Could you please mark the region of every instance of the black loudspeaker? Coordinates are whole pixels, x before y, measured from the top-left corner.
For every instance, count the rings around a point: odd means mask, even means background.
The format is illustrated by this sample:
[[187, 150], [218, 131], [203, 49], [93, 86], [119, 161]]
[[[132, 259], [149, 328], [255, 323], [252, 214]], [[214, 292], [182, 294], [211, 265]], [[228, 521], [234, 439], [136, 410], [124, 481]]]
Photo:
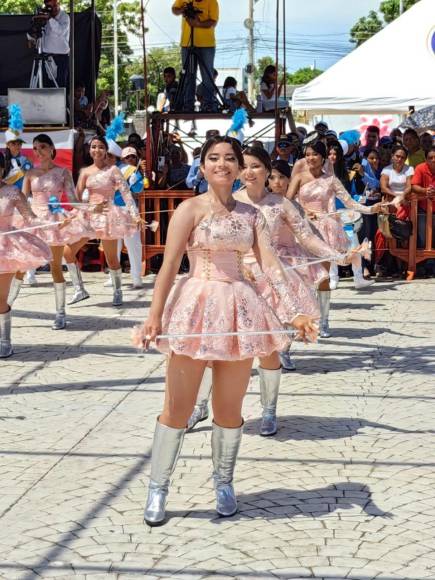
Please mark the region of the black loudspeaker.
[[66, 108], [66, 88], [10, 88], [8, 91], [8, 100], [9, 104], [17, 104], [21, 106], [23, 119], [26, 125], [65, 125], [67, 121]]

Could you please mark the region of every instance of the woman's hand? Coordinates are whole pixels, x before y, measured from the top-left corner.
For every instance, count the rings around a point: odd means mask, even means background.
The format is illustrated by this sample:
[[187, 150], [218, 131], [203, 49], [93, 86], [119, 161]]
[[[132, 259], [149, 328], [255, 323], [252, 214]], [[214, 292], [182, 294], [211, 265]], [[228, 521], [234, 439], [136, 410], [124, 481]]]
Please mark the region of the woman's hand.
[[155, 342], [157, 335], [161, 334], [162, 328], [161, 321], [161, 317], [150, 314], [146, 320], [143, 325], [143, 336], [142, 341], [144, 350], [148, 350], [151, 342]]
[[384, 214], [388, 213], [388, 203], [386, 204], [387, 203], [378, 202], [372, 206], [372, 213], [384, 213]]
[[296, 336], [305, 342], [316, 342], [318, 334], [318, 326], [313, 318], [305, 315], [297, 315], [292, 322], [292, 326], [298, 331]]

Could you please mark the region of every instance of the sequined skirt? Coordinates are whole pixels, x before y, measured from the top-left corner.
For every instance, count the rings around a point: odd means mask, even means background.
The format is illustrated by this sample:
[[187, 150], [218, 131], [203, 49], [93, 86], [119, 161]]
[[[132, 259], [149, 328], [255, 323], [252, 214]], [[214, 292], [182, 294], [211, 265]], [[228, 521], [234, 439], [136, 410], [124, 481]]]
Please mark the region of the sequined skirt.
[[[245, 280], [237, 280], [230, 282], [203, 279], [187, 275], [177, 281], [167, 301], [162, 322], [163, 334], [175, 335], [173, 338], [158, 341], [157, 347], [160, 351], [168, 354], [172, 352], [190, 357], [194, 359], [234, 361], [251, 358], [268, 356], [274, 352], [284, 350], [289, 344], [287, 336], [282, 334], [255, 335], [243, 335], [227, 337], [206, 336], [211, 333], [246, 332], [258, 332], [284, 329], [282, 325], [263, 297], [258, 294], [253, 284]], [[203, 335], [197, 338], [175, 338], [176, 335], [197, 334]]]

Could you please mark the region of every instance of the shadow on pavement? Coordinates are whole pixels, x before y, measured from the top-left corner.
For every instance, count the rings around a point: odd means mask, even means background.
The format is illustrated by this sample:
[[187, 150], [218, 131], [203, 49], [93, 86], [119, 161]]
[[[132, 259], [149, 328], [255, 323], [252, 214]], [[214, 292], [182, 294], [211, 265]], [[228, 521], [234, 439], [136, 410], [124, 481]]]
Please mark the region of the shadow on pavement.
[[[367, 428], [382, 429], [390, 432], [414, 434], [434, 434], [435, 430], [410, 430], [398, 428], [380, 423], [368, 421], [364, 419], [358, 419], [346, 417], [328, 417], [297, 415], [288, 415], [278, 416], [278, 432], [271, 439], [281, 442], [296, 440], [326, 440], [347, 438], [358, 435], [361, 430]], [[258, 436], [260, 429], [261, 417], [245, 421], [244, 434]]]
[[188, 511], [168, 511], [168, 517], [192, 517], [202, 519], [211, 519], [217, 524], [230, 520], [234, 521], [246, 519], [258, 519], [271, 520], [289, 518], [300, 516], [315, 518], [330, 514], [338, 510], [350, 510], [358, 507], [368, 516], [392, 519], [394, 515], [381, 509], [374, 503], [370, 489], [367, 485], [357, 482], [341, 482], [324, 487], [305, 490], [292, 490], [281, 488], [276, 488], [268, 490], [262, 490], [257, 493], [243, 494], [237, 493], [239, 509], [238, 513], [230, 518], [220, 518], [214, 510]]

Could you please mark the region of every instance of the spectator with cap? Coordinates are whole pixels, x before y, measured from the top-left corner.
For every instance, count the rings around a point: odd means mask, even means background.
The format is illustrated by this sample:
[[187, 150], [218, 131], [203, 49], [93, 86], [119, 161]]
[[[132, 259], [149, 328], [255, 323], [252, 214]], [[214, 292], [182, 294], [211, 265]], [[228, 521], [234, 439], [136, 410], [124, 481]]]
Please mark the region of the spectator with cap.
[[[128, 184], [133, 197], [137, 205], [139, 194], [144, 190], [144, 178], [140, 168], [140, 160], [136, 149], [130, 145], [122, 149], [120, 156], [121, 160], [119, 168]], [[141, 233], [138, 229], [132, 236], [118, 241], [118, 251], [120, 256], [123, 244], [126, 246], [130, 265], [130, 273], [132, 280], [132, 288], [139, 289], [143, 287], [141, 275], [142, 265], [142, 248]], [[115, 195], [115, 203], [118, 205], [125, 205], [121, 195]]]
[[276, 160], [282, 160], [288, 163], [292, 167], [298, 158], [299, 150], [299, 139], [297, 135], [289, 133], [288, 135], [283, 135], [277, 143], [275, 149], [275, 154], [274, 156]]
[[379, 171], [382, 171], [383, 168], [388, 166], [391, 164], [392, 150], [395, 143], [391, 136], [383, 136], [379, 141], [378, 149], [379, 157]]
[[414, 168], [421, 163], [425, 163], [425, 154], [420, 144], [420, 140], [417, 133], [414, 129], [408, 128], [410, 129], [406, 129], [403, 135], [403, 144], [408, 151], [408, 157], [406, 161], [407, 165], [408, 165]]
[[323, 121], [321, 121], [315, 124], [314, 130], [322, 137], [325, 136], [329, 128], [327, 123]]

